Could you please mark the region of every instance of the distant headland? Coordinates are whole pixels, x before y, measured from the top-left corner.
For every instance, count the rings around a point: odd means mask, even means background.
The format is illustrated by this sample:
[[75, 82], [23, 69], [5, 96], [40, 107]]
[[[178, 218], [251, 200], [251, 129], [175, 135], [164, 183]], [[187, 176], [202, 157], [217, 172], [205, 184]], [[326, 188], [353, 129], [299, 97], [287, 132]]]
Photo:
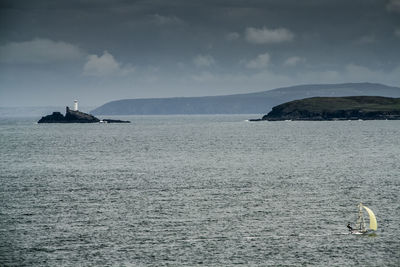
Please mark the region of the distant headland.
[[352, 96], [348, 97], [315, 97], [292, 101], [281, 104], [272, 108], [272, 111], [260, 119], [252, 120], [250, 121], [258, 121], [262, 120], [271, 121], [294, 120], [309, 121], [321, 121], [344, 120], [400, 120], [400, 98], [396, 98], [372, 96]]
[[72, 111], [67, 105], [66, 110], [66, 112], [65, 116], [59, 112], [54, 112], [50, 115], [45, 116], [41, 118], [38, 122], [39, 123], [130, 123], [130, 121], [117, 120], [111, 119], [105, 119], [101, 120], [94, 116], [90, 114], [85, 113], [78, 110], [78, 103], [76, 99], [74, 102], [74, 108]]
[[181, 114], [266, 114], [275, 106], [290, 101], [312, 97], [324, 97], [367, 96], [400, 97], [400, 87], [395, 87], [374, 83], [345, 83], [343, 84], [311, 84], [294, 86], [259, 92], [242, 94], [213, 96], [193, 97], [157, 98], [139, 99], [125, 99], [108, 102], [97, 108], [91, 111], [91, 114], [98, 115], [158, 115]]

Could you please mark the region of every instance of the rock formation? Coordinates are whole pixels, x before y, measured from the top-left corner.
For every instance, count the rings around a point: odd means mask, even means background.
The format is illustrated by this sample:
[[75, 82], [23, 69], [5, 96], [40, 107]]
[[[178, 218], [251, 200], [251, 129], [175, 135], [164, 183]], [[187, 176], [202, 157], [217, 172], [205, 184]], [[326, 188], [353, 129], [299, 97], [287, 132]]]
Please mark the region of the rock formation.
[[[72, 110], [67, 106], [66, 108], [66, 112], [65, 116], [63, 115], [59, 112], [54, 112], [50, 115], [45, 116], [41, 118], [38, 122], [39, 123], [96, 123], [100, 122], [100, 119], [90, 114], [85, 113], [83, 112]], [[108, 119], [104, 119], [103, 122], [112, 123], [128, 123], [131, 121], [127, 121]]]
[[54, 112], [50, 115], [45, 116], [41, 118], [38, 122], [39, 123], [93, 123], [101, 121], [97, 118], [89, 114], [78, 111], [71, 110], [67, 105], [66, 110], [66, 115], [64, 116], [59, 112]]

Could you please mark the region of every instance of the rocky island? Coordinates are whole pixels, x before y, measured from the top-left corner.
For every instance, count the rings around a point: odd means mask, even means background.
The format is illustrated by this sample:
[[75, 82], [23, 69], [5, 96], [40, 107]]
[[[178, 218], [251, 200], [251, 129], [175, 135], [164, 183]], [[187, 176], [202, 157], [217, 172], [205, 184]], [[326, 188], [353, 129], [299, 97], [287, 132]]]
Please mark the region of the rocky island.
[[94, 116], [77, 110], [77, 103], [75, 103], [75, 105], [74, 110], [72, 110], [67, 106], [66, 108], [66, 112], [65, 116], [59, 112], [54, 112], [50, 115], [45, 116], [41, 118], [38, 122], [39, 123], [97, 123], [101, 122], [108, 123], [130, 123], [130, 121], [126, 121], [110, 119], [105, 119], [101, 120]]
[[277, 121], [288, 120], [315, 121], [349, 120], [400, 120], [400, 98], [396, 98], [373, 96], [351, 96], [349, 97], [315, 97], [292, 101], [273, 107], [271, 112], [257, 120]]

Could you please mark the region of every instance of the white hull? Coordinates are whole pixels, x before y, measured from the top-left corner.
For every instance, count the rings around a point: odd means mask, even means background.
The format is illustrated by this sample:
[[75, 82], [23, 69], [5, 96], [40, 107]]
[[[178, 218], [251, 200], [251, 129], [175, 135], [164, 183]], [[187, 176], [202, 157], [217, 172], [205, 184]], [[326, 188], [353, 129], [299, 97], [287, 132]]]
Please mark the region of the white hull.
[[356, 235], [362, 235], [367, 233], [367, 232], [353, 231], [352, 231], [349, 233]]
[[361, 231], [359, 230], [353, 230], [349, 232], [351, 233], [350, 234], [358, 235], [373, 234], [376, 232], [372, 230]]

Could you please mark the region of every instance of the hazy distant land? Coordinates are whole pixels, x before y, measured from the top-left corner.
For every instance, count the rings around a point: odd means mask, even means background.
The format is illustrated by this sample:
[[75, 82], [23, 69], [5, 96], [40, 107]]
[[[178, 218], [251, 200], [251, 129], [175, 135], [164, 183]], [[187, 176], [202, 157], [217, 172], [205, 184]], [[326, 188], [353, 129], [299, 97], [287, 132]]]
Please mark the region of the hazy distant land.
[[275, 106], [293, 100], [319, 96], [324, 97], [357, 96], [363, 95], [368, 96], [400, 97], [400, 88], [373, 83], [348, 83], [344, 84], [330, 84], [302, 85], [282, 88], [266, 91], [254, 93], [219, 96], [191, 97], [161, 98], [137, 99], [126, 99], [109, 102], [91, 111], [92, 114], [99, 115], [149, 115], [184, 114], [266, 114]]

